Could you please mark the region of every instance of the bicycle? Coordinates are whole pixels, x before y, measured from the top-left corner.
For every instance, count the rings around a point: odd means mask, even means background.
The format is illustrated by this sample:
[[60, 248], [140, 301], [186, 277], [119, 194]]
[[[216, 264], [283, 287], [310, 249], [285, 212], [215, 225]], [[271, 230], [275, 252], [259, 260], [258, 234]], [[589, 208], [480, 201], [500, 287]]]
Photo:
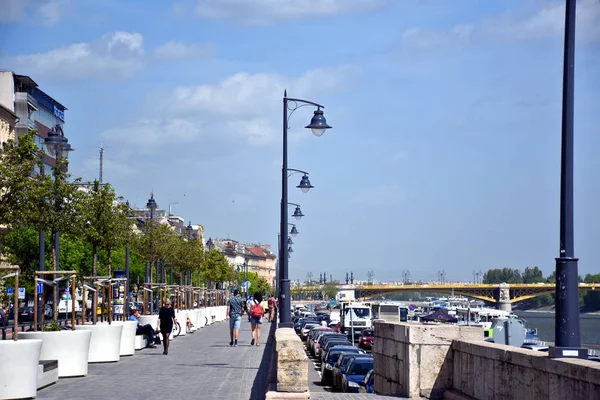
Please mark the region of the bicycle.
[[174, 324], [172, 333], [173, 337], [178, 337], [181, 333], [181, 327], [178, 321], [176, 324]]

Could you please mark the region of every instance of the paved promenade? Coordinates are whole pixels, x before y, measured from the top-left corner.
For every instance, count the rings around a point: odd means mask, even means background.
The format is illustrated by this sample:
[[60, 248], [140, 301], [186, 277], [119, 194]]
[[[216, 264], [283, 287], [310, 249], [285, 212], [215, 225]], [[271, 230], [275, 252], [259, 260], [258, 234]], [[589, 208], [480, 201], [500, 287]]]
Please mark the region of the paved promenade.
[[121, 361], [114, 363], [89, 364], [88, 377], [59, 379], [57, 383], [39, 391], [37, 399], [52, 399], [59, 400], [76, 399], [80, 400], [109, 399], [145, 400], [162, 398], [179, 399], [242, 399], [263, 400], [264, 396], [268, 366], [267, 357], [263, 358], [263, 354], [271, 346], [267, 341], [271, 324], [264, 323], [260, 347], [250, 346], [250, 325], [246, 319], [242, 318], [239, 347], [229, 347], [229, 331], [227, 322], [216, 323], [185, 336], [172, 340], [168, 356], [162, 355], [162, 345], [156, 348], [137, 351], [134, 356], [121, 357]]

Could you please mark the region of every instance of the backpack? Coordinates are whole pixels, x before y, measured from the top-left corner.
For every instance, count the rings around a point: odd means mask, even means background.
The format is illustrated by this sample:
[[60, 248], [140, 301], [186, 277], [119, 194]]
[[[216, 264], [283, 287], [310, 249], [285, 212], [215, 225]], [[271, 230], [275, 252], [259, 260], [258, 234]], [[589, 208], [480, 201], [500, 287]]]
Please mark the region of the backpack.
[[263, 308], [261, 304], [255, 304], [252, 308], [251, 312], [251, 316], [255, 318], [260, 318], [262, 317], [264, 312]]

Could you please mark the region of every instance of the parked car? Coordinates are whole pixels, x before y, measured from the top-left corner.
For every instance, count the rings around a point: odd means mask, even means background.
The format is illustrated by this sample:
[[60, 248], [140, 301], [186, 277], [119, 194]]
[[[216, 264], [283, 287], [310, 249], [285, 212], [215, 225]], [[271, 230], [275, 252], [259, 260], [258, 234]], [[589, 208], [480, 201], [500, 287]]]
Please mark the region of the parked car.
[[374, 370], [370, 370], [365, 377], [362, 383], [359, 383], [360, 387], [359, 388], [359, 392], [362, 393], [374, 393]]
[[321, 350], [321, 361], [324, 362], [324, 360], [329, 350], [334, 347], [339, 346], [345, 346], [354, 347], [352, 343], [346, 339], [342, 338], [337, 338], [335, 339], [327, 340], [324, 346]]
[[332, 377], [333, 366], [336, 362], [341, 353], [364, 353], [364, 351], [352, 346], [337, 346], [330, 349], [325, 356], [321, 365], [321, 383], [324, 385], [330, 384]]
[[347, 366], [352, 359], [363, 356], [370, 357], [366, 354], [357, 353], [353, 352], [344, 352], [339, 355], [337, 360], [333, 367], [332, 374], [332, 387], [333, 391], [342, 391], [342, 378]]
[[348, 363], [346, 370], [342, 377], [342, 392], [359, 392], [360, 383], [363, 382], [368, 372], [373, 369], [373, 358], [359, 357], [361, 358], [355, 358]]
[[359, 340], [358, 347], [365, 350], [371, 350], [373, 345], [374, 335], [374, 330], [368, 329], [370, 330], [363, 330], [363, 332], [362, 332]]
[[19, 308], [19, 322], [30, 322], [34, 320], [34, 307], [23, 307]]
[[323, 352], [329, 340], [343, 340], [347, 341], [347, 337], [345, 334], [341, 334], [332, 332], [333, 333], [324, 333], [319, 339], [317, 343], [314, 347], [315, 351], [315, 356], [322, 360]]
[[317, 326], [312, 328], [307, 337], [307, 339], [306, 343], [307, 349], [312, 355], [313, 351], [312, 349], [313, 349], [315, 342], [314, 343], [316, 337], [318, 337], [320, 333], [328, 331], [332, 331], [330, 330], [332, 329], [320, 326]]

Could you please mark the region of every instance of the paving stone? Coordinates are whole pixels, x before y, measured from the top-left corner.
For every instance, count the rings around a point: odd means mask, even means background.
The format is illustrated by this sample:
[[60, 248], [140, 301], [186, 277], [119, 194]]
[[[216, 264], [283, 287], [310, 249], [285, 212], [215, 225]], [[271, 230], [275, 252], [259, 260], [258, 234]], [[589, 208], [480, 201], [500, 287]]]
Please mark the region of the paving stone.
[[60, 379], [57, 383], [39, 391], [37, 399], [68, 400], [72, 399], [91, 400], [111, 399], [144, 400], [162, 398], [211, 399], [243, 399], [260, 400], [264, 399], [268, 364], [266, 352], [271, 350], [272, 340], [267, 341], [271, 324], [267, 323], [263, 324], [260, 347], [250, 346], [250, 323], [242, 318], [239, 343], [238, 347], [229, 347], [229, 324], [224, 322], [211, 325], [185, 336], [175, 338], [171, 343], [168, 356], [162, 355], [162, 346], [152, 349], [144, 349], [115, 363], [90, 364], [87, 377]]

